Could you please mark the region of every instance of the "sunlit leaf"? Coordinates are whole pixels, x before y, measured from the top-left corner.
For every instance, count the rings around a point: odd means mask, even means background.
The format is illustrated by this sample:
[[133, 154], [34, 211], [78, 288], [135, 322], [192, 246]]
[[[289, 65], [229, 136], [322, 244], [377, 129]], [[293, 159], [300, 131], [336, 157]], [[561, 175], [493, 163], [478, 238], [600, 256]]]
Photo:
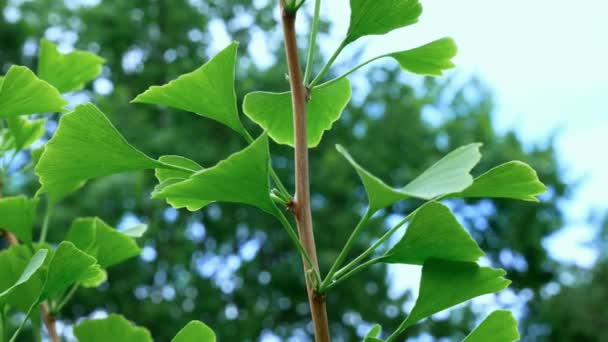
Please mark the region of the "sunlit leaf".
[[453, 261], [474, 262], [484, 254], [477, 244], [456, 219], [447, 206], [437, 202], [429, 202], [416, 211], [406, 232], [402, 239], [386, 253], [382, 262], [424, 265], [425, 261], [433, 258]]
[[39, 176], [42, 186], [40, 192], [49, 194], [53, 200], [57, 200], [80, 187], [89, 179], [119, 173], [167, 166], [150, 158], [129, 144], [116, 129], [103, 113], [92, 104], [85, 104], [77, 107], [74, 111], [64, 115], [61, 119], [57, 130], [52, 139], [48, 142], [39, 162], [36, 167], [36, 172]]
[[45, 249], [41, 249], [36, 252], [32, 257], [21, 274], [17, 280], [12, 286], [0, 293], [0, 304], [8, 294], [16, 288], [21, 285], [22, 285], [31, 279], [33, 276], [40, 268], [43, 265], [49, 251]]
[[86, 218], [78, 218], [72, 224], [66, 236], [66, 240], [72, 242], [78, 248], [96, 258], [99, 265], [104, 268], [110, 267], [140, 254], [141, 250], [134, 239], [111, 227], [99, 218], [88, 217]]
[[0, 198], [0, 228], [4, 229], [12, 233], [24, 243], [30, 243], [32, 240], [32, 228], [34, 223], [38, 201], [37, 199], [29, 199], [24, 196], [18, 196], [16, 197], [8, 197]]
[[199, 201], [211, 201], [241, 203], [255, 206], [271, 214], [276, 214], [276, 209], [270, 197], [269, 174], [269, 161], [268, 140], [266, 135], [262, 135], [248, 147], [230, 156], [213, 167], [196, 172], [186, 180], [177, 182], [166, 186], [157, 187], [153, 196], [157, 198], [169, 198], [192, 199]]
[[139, 224], [120, 231], [123, 234], [132, 238], [138, 238], [142, 237], [145, 233], [149, 227], [145, 224]]
[[74, 327], [74, 334], [79, 342], [106, 342], [110, 341], [115, 342], [152, 342], [153, 340], [148, 330], [142, 327], [136, 326], [121, 315], [112, 314], [107, 317], [102, 319], [87, 320], [80, 323]]
[[12, 117], [7, 119], [9, 132], [13, 138], [15, 149], [20, 150], [28, 147], [44, 135], [45, 129], [46, 119], [42, 118], [42, 119], [29, 120], [21, 117]]
[[485, 267], [481, 267], [474, 263], [432, 259], [425, 262], [422, 272], [419, 295], [413, 308], [406, 320], [402, 323], [398, 331], [402, 331], [413, 324], [431, 315], [471, 299], [485, 294], [498, 292], [509, 285], [510, 281], [502, 277], [506, 274], [504, 270]]
[[88, 268], [86, 272], [82, 275], [78, 282], [80, 286], [87, 288], [93, 288], [97, 287], [107, 280], [107, 272], [103, 269], [102, 269], [100, 265], [96, 264]]
[[236, 58], [238, 43], [234, 42], [197, 70], [183, 75], [163, 86], [153, 86], [135, 98], [132, 102], [139, 103], [156, 104], [185, 110], [217, 121], [226, 125], [242, 135], [246, 134], [238, 115], [235, 90], [234, 86]]
[[[155, 193], [161, 191], [164, 187], [181, 182], [189, 178], [196, 172], [203, 170], [203, 167], [191, 160], [180, 156], [163, 156], [158, 159], [167, 164], [182, 167], [182, 170], [158, 169], [155, 170], [155, 175], [159, 182], [159, 186], [155, 189]], [[214, 201], [199, 200], [201, 199], [186, 197], [172, 196], [166, 198], [167, 203], [176, 208], [186, 208], [191, 211], [197, 211]], [[183, 170], [187, 169], [191, 171]]]
[[418, 0], [350, 0], [350, 6], [351, 10], [350, 23], [345, 42], [349, 43], [354, 41], [361, 37], [369, 35], [379, 35], [387, 33], [395, 29], [407, 26], [416, 23], [422, 12], [422, 7]]
[[[275, 142], [288, 145], [294, 147], [293, 113], [291, 98], [291, 92], [278, 93], [262, 92], [254, 92], [244, 96], [243, 111], [248, 117], [262, 127]], [[316, 87], [311, 91], [310, 98], [307, 104], [307, 139], [309, 147], [316, 147], [320, 142], [325, 131], [330, 130], [333, 124], [338, 120], [351, 97], [351, 88], [349, 79], [343, 78]]]
[[62, 241], [55, 251], [52, 259], [48, 267], [49, 271], [44, 290], [41, 296], [41, 300], [47, 298], [57, 295], [81, 279], [89, 272], [89, 268], [96, 264], [96, 259], [77, 248], [72, 242]]
[[473, 178], [470, 174], [470, 170], [477, 164], [481, 157], [479, 150], [480, 144], [470, 144], [452, 151], [403, 188], [393, 188], [360, 166], [344, 148], [338, 145], [337, 149], [350, 163], [359, 175], [367, 193], [371, 213], [407, 198], [414, 197], [428, 200], [458, 191], [462, 191], [472, 184]]
[[455, 197], [472, 197], [507, 198], [527, 201], [538, 202], [537, 196], [547, 191], [545, 185], [539, 180], [535, 171], [528, 165], [519, 161], [512, 161], [507, 163], [500, 165], [492, 169], [475, 179], [473, 184], [462, 192], [452, 195]]
[[5, 118], [23, 115], [52, 112], [63, 112], [67, 102], [55, 88], [46, 82], [37, 78], [33, 72], [26, 67], [13, 65], [8, 71], [1, 85], [0, 92], [0, 118]]
[[511, 342], [518, 341], [520, 337], [518, 331], [517, 322], [510, 311], [502, 310], [496, 310], [487, 317], [461, 342], [484, 342], [488, 341], [497, 342]]
[[423, 75], [438, 76], [442, 75], [444, 70], [455, 67], [451, 60], [457, 54], [457, 48], [455, 42], [450, 38], [443, 38], [422, 46], [409, 50], [392, 53], [388, 55], [396, 60], [402, 68], [413, 73]]
[[205, 324], [199, 321], [191, 321], [181, 330], [178, 333], [172, 340], [172, 342], [215, 342], [216, 338], [215, 334], [212, 329]]
[[38, 74], [40, 78], [46, 81], [55, 87], [62, 93], [78, 90], [82, 89], [86, 83], [93, 80], [101, 74], [104, 59], [92, 53], [84, 51], [76, 50], [66, 54], [63, 54], [58, 51], [56, 45], [42, 38], [40, 45], [38, 68]]

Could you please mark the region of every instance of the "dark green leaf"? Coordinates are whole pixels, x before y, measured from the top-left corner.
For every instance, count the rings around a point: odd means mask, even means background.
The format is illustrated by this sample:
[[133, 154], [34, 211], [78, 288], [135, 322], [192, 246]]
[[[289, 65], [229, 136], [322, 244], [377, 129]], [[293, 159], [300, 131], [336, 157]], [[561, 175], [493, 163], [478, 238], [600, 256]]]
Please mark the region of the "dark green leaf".
[[52, 112], [63, 112], [67, 102], [55, 88], [46, 82], [37, 78], [33, 72], [26, 67], [13, 65], [8, 71], [1, 85], [0, 92], [0, 118], [5, 118], [32, 114]]
[[[254, 92], [244, 96], [243, 111], [248, 117], [262, 127], [275, 142], [288, 145], [294, 147], [293, 115], [291, 96], [291, 92], [278, 93], [262, 92]], [[307, 105], [307, 139], [309, 147], [316, 147], [320, 142], [325, 131], [330, 130], [333, 124], [338, 120], [351, 97], [351, 88], [349, 79], [343, 78], [313, 88], [310, 95], [310, 99]]]
[[453, 261], [474, 262], [484, 254], [477, 244], [456, 219], [449, 208], [438, 202], [429, 202], [416, 211], [403, 238], [385, 254], [382, 262], [423, 265], [426, 260], [433, 258]]
[[350, 24], [345, 42], [349, 43], [354, 41], [361, 37], [369, 35], [379, 35], [387, 33], [395, 29], [407, 26], [416, 23], [422, 12], [422, 7], [418, 0], [350, 0], [351, 13], [350, 20]]
[[176, 108], [195, 113], [222, 123], [243, 135], [247, 134], [244, 129], [238, 115], [235, 90], [234, 86], [236, 58], [238, 43], [234, 42], [197, 70], [183, 75], [163, 86], [152, 86], [145, 92], [136, 97], [132, 102], [139, 103], [156, 104]]
[[85, 104], [77, 107], [74, 111], [63, 116], [60, 121], [56, 133], [48, 143], [36, 168], [36, 173], [40, 176], [41, 192], [49, 194], [53, 200], [57, 200], [80, 187], [89, 179], [124, 172], [161, 167], [167, 166], [150, 158], [130, 145], [116, 129], [103, 113], [92, 104]]
[[115, 342], [153, 342], [152, 338], [148, 330], [144, 328], [136, 326], [122, 316], [114, 314], [110, 314], [107, 318], [83, 321], [74, 327], [74, 334], [79, 342], [106, 342], [110, 341]]
[[199, 321], [191, 321], [181, 330], [178, 333], [172, 340], [172, 342], [215, 342], [216, 338], [215, 334], [212, 329], [203, 323]]
[[388, 55], [396, 60], [402, 68], [413, 73], [423, 75], [438, 76], [442, 75], [444, 70], [455, 67], [451, 60], [457, 53], [457, 48], [455, 42], [450, 38], [443, 38], [422, 46], [409, 50], [392, 53]]
[[28, 147], [44, 135], [45, 129], [46, 119], [40, 119], [30, 120], [20, 117], [12, 117], [7, 119], [9, 131], [14, 140], [14, 148], [17, 150], [21, 150]]
[[32, 229], [36, 214], [36, 208], [38, 203], [38, 199], [29, 199], [24, 196], [18, 196], [16, 197], [10, 197], [0, 198], [0, 228], [10, 231], [12, 233], [18, 238], [25, 243], [30, 243], [32, 240]]
[[38, 72], [39, 77], [54, 86], [62, 93], [78, 90], [82, 89], [86, 83], [93, 80], [101, 74], [104, 59], [92, 53], [84, 51], [76, 50], [67, 54], [62, 54], [57, 50], [56, 45], [42, 38], [40, 45]]
[[511, 342], [518, 341], [520, 337], [517, 326], [517, 322], [510, 311], [502, 310], [496, 310], [490, 314], [487, 318], [464, 339], [463, 342], [484, 342], [488, 341], [499, 342]]

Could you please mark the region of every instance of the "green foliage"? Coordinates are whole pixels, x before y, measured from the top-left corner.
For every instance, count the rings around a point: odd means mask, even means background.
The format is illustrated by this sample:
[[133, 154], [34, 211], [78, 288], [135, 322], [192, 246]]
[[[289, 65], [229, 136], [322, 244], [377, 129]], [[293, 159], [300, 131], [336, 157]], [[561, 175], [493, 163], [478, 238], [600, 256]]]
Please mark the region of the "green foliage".
[[63, 99], [58, 91], [52, 86], [46, 82], [37, 78], [35, 74], [27, 68], [22, 66], [12, 66], [3, 79], [0, 90], [0, 118], [8, 118], [22, 115], [51, 112], [63, 112], [67, 101]]
[[[158, 159], [164, 163], [180, 167], [191, 171], [182, 170], [162, 169], [160, 168], [155, 170], [155, 175], [159, 183], [157, 191], [161, 190], [165, 187], [170, 185], [179, 183], [188, 179], [196, 172], [203, 170], [203, 167], [194, 161], [180, 156], [163, 156]], [[202, 200], [195, 197], [197, 196], [186, 196], [181, 194], [178, 196], [171, 196], [166, 198], [166, 200], [173, 208], [186, 208], [191, 211], [196, 211], [201, 209], [214, 201]]]
[[[0, 289], [4, 294], [5, 298], [2, 301], [18, 311], [26, 312], [31, 308], [32, 304], [37, 301], [43, 288], [47, 273], [47, 267], [41, 267], [31, 275], [24, 277], [29, 272], [26, 270], [35, 268], [38, 264], [39, 258], [44, 258], [47, 265], [50, 258], [47, 253], [43, 252], [34, 254], [26, 245], [20, 246], [13, 246], [0, 252], [0, 264], [3, 266], [0, 269]], [[39, 249], [42, 251], [48, 251], [48, 249]], [[36, 254], [36, 260], [32, 259]], [[20, 282], [18, 286], [14, 285]], [[23, 278], [23, 281], [18, 281]]]
[[12, 138], [12, 143], [10, 147], [18, 150], [22, 150], [28, 147], [44, 135], [46, 120], [45, 118], [31, 120], [20, 117], [12, 117], [7, 119], [9, 133]]
[[402, 68], [413, 73], [422, 75], [441, 76], [444, 70], [455, 67], [451, 60], [457, 54], [457, 48], [455, 42], [450, 38], [443, 38], [410, 50], [392, 53], [388, 55], [396, 60]]
[[503, 310], [496, 310], [483, 320], [462, 342], [483, 342], [487, 341], [508, 342], [518, 341], [520, 337], [517, 327], [517, 322], [510, 311]]
[[49, 250], [41, 249], [36, 252], [32, 257], [19, 277], [13, 285], [7, 289], [0, 293], [0, 303], [2, 303], [3, 299], [7, 296], [15, 289], [19, 286], [24, 284], [29, 281], [40, 268], [43, 264], [45, 260]]
[[82, 89], [86, 83], [100, 75], [102, 71], [102, 66], [106, 60], [90, 52], [76, 50], [64, 55], [58, 51], [56, 45], [44, 39], [40, 41], [38, 68], [38, 76], [53, 86], [62, 93], [65, 93]]
[[54, 252], [48, 267], [48, 275], [40, 300], [55, 296], [82, 279], [90, 276], [90, 269], [96, 267], [96, 259], [77, 248], [70, 242], [62, 241]]
[[29, 199], [24, 196], [12, 197], [0, 198], [0, 227], [1, 227], [16, 235], [21, 241], [28, 243], [32, 241], [32, 228], [34, 223], [38, 201], [37, 199]]
[[179, 331], [177, 335], [172, 340], [172, 342], [215, 342], [216, 338], [215, 334], [212, 329], [205, 324], [199, 321], [192, 321], [186, 325], [183, 329]]
[[[293, 113], [291, 98], [291, 92], [278, 93], [262, 92], [251, 92], [244, 97], [243, 112], [253, 121], [261, 126], [276, 143], [288, 145], [294, 147]], [[309, 147], [316, 147], [320, 142], [325, 131], [330, 130], [332, 126], [340, 117], [351, 97], [351, 89], [350, 82], [346, 79], [339, 79], [313, 88], [309, 95], [310, 99], [307, 104], [307, 138]]]
[[351, 13], [349, 28], [345, 39], [346, 43], [352, 42], [364, 36], [371, 35], [381, 35], [402, 27], [416, 23], [422, 12], [422, 7], [418, 0], [350, 0]]
[[122, 342], [153, 342], [152, 338], [148, 330], [144, 328], [136, 326], [120, 315], [112, 314], [103, 319], [87, 320], [82, 322], [74, 327], [74, 334], [80, 342], [105, 342], [109, 341]]

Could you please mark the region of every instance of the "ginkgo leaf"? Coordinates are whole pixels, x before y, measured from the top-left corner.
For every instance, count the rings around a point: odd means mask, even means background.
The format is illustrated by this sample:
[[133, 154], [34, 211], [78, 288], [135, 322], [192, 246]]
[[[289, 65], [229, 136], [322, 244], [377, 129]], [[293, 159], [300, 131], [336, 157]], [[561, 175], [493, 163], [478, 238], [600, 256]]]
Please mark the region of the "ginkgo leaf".
[[34, 223], [38, 201], [37, 199], [29, 199], [24, 196], [18, 196], [14, 197], [10, 197], [0, 198], [0, 227], [12, 233], [24, 243], [30, 243], [32, 240], [32, 228]]
[[[37, 302], [44, 287], [47, 274], [47, 265], [51, 257], [52, 252], [48, 246], [33, 245], [13, 245], [6, 249], [0, 251], [0, 285], [0, 292], [8, 291], [0, 302], [6, 303], [13, 309], [23, 312], [27, 312], [35, 302]], [[32, 262], [32, 258], [38, 250], [43, 250], [47, 251], [47, 255], [44, 260], [44, 264], [31, 274], [28, 279], [17, 286], [12, 286], [25, 274], [29, 264]], [[31, 266], [36, 266], [37, 261]], [[6, 290], [12, 287], [10, 291]]]
[[[254, 92], [246, 95], [244, 99], [243, 110], [248, 117], [262, 127], [275, 142], [288, 145], [294, 147], [293, 112], [291, 98], [291, 92], [278, 93], [262, 92]], [[309, 147], [316, 147], [320, 142], [325, 131], [330, 130], [332, 126], [339, 118], [351, 98], [351, 88], [349, 79], [343, 78], [313, 88], [309, 95], [310, 99], [307, 104], [307, 140]]]
[[167, 165], [150, 158], [129, 144], [101, 111], [91, 104], [79, 105], [74, 111], [63, 116], [60, 120], [58, 128], [52, 139], [48, 142], [39, 162], [36, 167], [36, 172], [40, 178], [41, 187], [40, 192], [47, 193], [55, 201], [77, 189], [88, 180], [93, 178], [131, 171], [167, 167]]
[[[203, 170], [203, 167], [191, 160], [180, 156], [163, 156], [158, 159], [167, 164], [168, 164], [184, 168], [180, 170], [160, 169], [155, 169], [155, 175], [159, 182], [159, 184], [153, 193], [153, 197], [159, 192], [166, 187], [183, 181], [189, 178], [196, 172]], [[214, 201], [201, 200], [196, 198], [176, 196], [166, 197], [166, 202], [175, 208], [186, 208], [191, 211], [197, 211]], [[185, 169], [192, 170], [187, 172]]]
[[74, 327], [74, 334], [79, 342], [105, 342], [109, 341], [116, 342], [154, 342], [148, 330], [142, 327], [136, 326], [121, 315], [111, 314], [107, 317], [102, 319], [86, 320], [80, 323]]
[[133, 226], [120, 231], [123, 234], [132, 238], [138, 238], [142, 237], [145, 233], [149, 227], [145, 224], [139, 224], [134, 226]]
[[14, 146], [16, 150], [21, 150], [28, 147], [44, 135], [46, 120], [45, 118], [31, 120], [20, 117], [12, 117], [7, 119], [9, 131], [14, 140]]
[[486, 267], [481, 267], [474, 263], [431, 259], [426, 261], [422, 269], [422, 275], [420, 285], [419, 295], [410, 314], [397, 330], [401, 332], [413, 324], [431, 315], [471, 299], [485, 294], [497, 292], [504, 289], [511, 283], [503, 277], [507, 273], [503, 270]]
[[42, 38], [40, 45], [38, 68], [38, 74], [40, 78], [46, 81], [58, 89], [61, 93], [65, 93], [82, 89], [86, 83], [93, 80], [102, 73], [102, 65], [106, 60], [92, 53], [84, 51], [76, 50], [66, 54], [63, 54], [58, 51], [56, 45]]
[[170, 342], [216, 342], [216, 336], [212, 329], [205, 324], [199, 321], [191, 321], [181, 330], [178, 333]]
[[13, 290], [22, 285], [31, 279], [44, 263], [48, 253], [48, 249], [41, 249], [36, 252], [32, 257], [21, 274], [17, 280], [12, 286], [0, 293], [0, 304], [4, 299], [4, 297], [8, 296]]
[[457, 48], [455, 42], [450, 38], [443, 38], [422, 46], [409, 50], [392, 53], [388, 55], [396, 60], [400, 64], [401, 68], [416, 74], [434, 76], [438, 76], [442, 75], [444, 70], [455, 67], [451, 60], [457, 54]]
[[55, 296], [83, 278], [83, 276], [89, 272], [89, 268], [93, 266], [97, 263], [95, 258], [80, 250], [72, 242], [62, 241], [55, 251], [48, 267], [48, 276], [40, 300]]
[[481, 157], [479, 150], [480, 144], [475, 143], [458, 148], [445, 156], [404, 187], [399, 189], [391, 187], [359, 165], [354, 159], [343, 147], [338, 145], [337, 149], [350, 163], [359, 175], [367, 193], [371, 212], [375, 212], [401, 200], [413, 197], [428, 200], [465, 189], [472, 184], [473, 178], [470, 174], [470, 170], [478, 163]]
[[78, 281], [79, 285], [86, 288], [95, 288], [97, 287], [107, 280], [107, 272], [103, 269], [102, 269], [100, 265], [96, 264], [97, 265], [90, 266], [87, 270], [81, 277]]
[[134, 239], [113, 228], [100, 219], [95, 217], [88, 217], [86, 218], [79, 218], [74, 221], [67, 233], [66, 240], [72, 242], [78, 248], [96, 258], [99, 265], [104, 268], [110, 267], [140, 254], [141, 250]]
[[255, 206], [271, 214], [276, 215], [277, 210], [270, 197], [269, 174], [269, 155], [267, 135], [264, 134], [243, 150], [233, 154], [213, 167], [196, 172], [186, 180], [180, 181], [164, 186], [157, 187], [153, 195], [154, 198], [169, 198], [192, 199], [199, 201], [211, 201], [241, 203]]
[[528, 165], [519, 161], [512, 161], [507, 163], [500, 165], [492, 169], [475, 179], [473, 184], [462, 192], [452, 195], [454, 197], [471, 197], [478, 198], [482, 197], [495, 198], [507, 198], [527, 201], [538, 202], [537, 196], [543, 193], [547, 190], [544, 184], [539, 180], [536, 172]]
[[410, 224], [401, 240], [387, 252], [382, 260], [384, 262], [422, 265], [431, 258], [454, 261], [473, 262], [477, 261], [479, 257], [484, 256], [483, 252], [465, 229], [461, 226], [448, 207], [438, 202], [428, 202], [417, 210], [412, 219]]
[[25, 67], [13, 65], [6, 74], [1, 85], [0, 92], [0, 118], [5, 118], [23, 115], [52, 112], [65, 112], [64, 106], [68, 103], [61, 95], [56, 88], [44, 81], [39, 79], [32, 71]]
[[396, 29], [416, 23], [422, 12], [422, 7], [418, 0], [350, 0], [351, 15], [349, 27], [345, 41], [346, 44], [354, 41], [361, 37], [369, 35], [379, 35], [387, 33]]
[[506, 310], [496, 310], [487, 317], [461, 342], [484, 342], [488, 341], [499, 342], [511, 342], [518, 341], [520, 338], [517, 325], [517, 321], [511, 312]]
[[382, 327], [378, 324], [375, 324], [368, 332], [364, 337], [364, 338], [363, 342], [371, 342], [382, 341], [379, 337], [382, 331]]
[[238, 114], [235, 89], [235, 68], [238, 43], [234, 42], [197, 70], [183, 75], [163, 86], [153, 86], [135, 98], [132, 102], [139, 103], [154, 104], [172, 107], [195, 113], [201, 116], [209, 118], [224, 124], [242, 135], [246, 135]]

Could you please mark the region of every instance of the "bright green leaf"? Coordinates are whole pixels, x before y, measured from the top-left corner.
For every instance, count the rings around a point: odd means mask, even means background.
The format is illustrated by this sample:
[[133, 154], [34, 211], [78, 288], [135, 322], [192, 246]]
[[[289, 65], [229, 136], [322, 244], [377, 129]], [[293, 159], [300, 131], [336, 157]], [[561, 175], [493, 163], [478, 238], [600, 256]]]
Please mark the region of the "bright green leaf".
[[392, 53], [388, 55], [396, 60], [400, 64], [401, 68], [416, 74], [435, 76], [439, 76], [443, 74], [443, 70], [449, 69], [455, 67], [451, 60], [457, 54], [457, 48], [455, 42], [450, 38], [443, 38], [422, 46], [409, 50]]
[[[262, 127], [275, 142], [288, 145], [294, 147], [293, 114], [291, 96], [291, 92], [278, 93], [262, 92], [253, 92], [245, 96], [243, 106], [244, 113], [253, 121]], [[309, 147], [316, 147], [320, 142], [325, 131], [330, 130], [333, 124], [338, 120], [351, 97], [351, 88], [349, 79], [343, 78], [316, 87], [311, 91], [310, 98], [307, 104], [307, 140]]]
[[356, 40], [361, 37], [369, 35], [379, 35], [384, 34], [396, 29], [416, 23], [422, 12], [422, 7], [418, 0], [350, 0], [350, 6], [351, 10], [350, 23], [345, 42], [347, 44]]
[[212, 329], [205, 324], [199, 321], [191, 321], [181, 330], [178, 333], [172, 340], [172, 342], [215, 342], [216, 338], [215, 334]]
[[83, 274], [79, 280], [80, 285], [86, 288], [95, 288], [97, 287], [107, 280], [107, 272], [103, 269], [102, 269], [100, 265], [96, 264], [88, 268], [86, 272]]
[[[203, 167], [191, 160], [180, 156], [163, 156], [158, 159], [163, 163], [191, 170], [191, 171], [182, 170], [160, 169], [155, 169], [155, 175], [159, 182], [159, 186], [155, 189], [155, 193], [161, 191], [164, 187], [181, 182], [189, 178], [196, 172], [203, 170]], [[176, 208], [186, 208], [191, 211], [197, 211], [214, 201], [206, 201], [195, 198], [171, 196], [166, 198], [167, 203]]]
[[139, 224], [120, 231], [123, 234], [132, 238], [138, 238], [142, 237], [145, 233], [149, 227], [145, 224]]
[[45, 249], [41, 249], [36, 252], [32, 257], [21, 274], [17, 280], [12, 286], [0, 293], [0, 302], [14, 289], [30, 280], [39, 269], [43, 265], [49, 251]]
[[234, 87], [236, 58], [238, 43], [234, 42], [197, 70], [183, 75], [163, 86], [153, 86], [143, 93], [137, 96], [132, 102], [137, 103], [156, 104], [176, 108], [195, 113], [222, 123], [231, 128], [240, 134], [246, 135], [238, 114], [235, 89]]
[[[30, 246], [24, 245], [14, 245], [4, 250], [0, 251], [0, 279], [0, 292], [5, 291], [14, 285], [24, 273], [29, 264], [32, 260], [34, 253]], [[46, 265], [40, 267], [30, 276], [28, 280], [15, 287], [5, 295], [4, 301], [13, 308], [22, 312], [27, 312], [32, 305], [37, 302], [43, 289], [46, 280], [47, 270]], [[51, 255], [50, 247], [46, 246], [42, 247], [34, 245], [34, 250], [45, 250]], [[49, 263], [50, 255], [45, 258], [45, 264]]]
[[54, 86], [62, 93], [78, 90], [82, 89], [86, 83], [93, 80], [101, 74], [104, 59], [92, 53], [78, 50], [65, 54], [60, 53], [57, 49], [56, 45], [42, 38], [40, 45], [38, 72], [39, 77]]
[[13, 138], [14, 139], [15, 149], [20, 150], [28, 147], [44, 135], [45, 129], [46, 119], [42, 118], [42, 119], [29, 120], [21, 117], [12, 117], [7, 119], [9, 131]]
[[140, 254], [141, 250], [134, 239], [122, 233], [111, 227], [102, 220], [98, 218], [87, 217], [89, 218], [78, 218], [72, 224], [66, 236], [66, 240], [72, 242], [78, 248], [96, 258], [101, 267], [106, 268], [117, 264]]
[[473, 184], [462, 192], [452, 195], [455, 197], [472, 197], [507, 198], [528, 201], [538, 202], [536, 196], [542, 194], [547, 190], [545, 186], [539, 179], [535, 171], [528, 165], [519, 161], [513, 161], [500, 165], [492, 169], [475, 179]]
[[517, 326], [517, 322], [510, 311], [502, 310], [497, 310], [493, 312], [470, 333], [462, 342], [484, 342], [488, 341], [497, 342], [511, 342], [518, 341], [520, 338]]
[[153, 196], [157, 198], [169, 198], [192, 199], [199, 201], [209, 201], [228, 202], [248, 204], [257, 207], [275, 216], [277, 210], [270, 197], [269, 174], [269, 159], [268, 140], [267, 135], [263, 135], [246, 148], [230, 156], [213, 167], [196, 172], [186, 180], [177, 182], [166, 186], [157, 187]]
[[359, 175], [367, 193], [371, 212], [384, 208], [401, 200], [414, 197], [428, 200], [465, 189], [472, 184], [473, 179], [469, 172], [477, 164], [481, 157], [479, 150], [480, 144], [475, 143], [458, 148], [442, 158], [419, 176], [403, 188], [399, 189], [393, 188], [360, 166], [344, 148], [338, 145], [337, 149], [350, 163]]
[[52, 259], [48, 267], [48, 275], [44, 290], [41, 296], [41, 300], [57, 295], [69, 287], [83, 278], [89, 272], [89, 268], [96, 264], [96, 259], [77, 248], [72, 242], [62, 241], [55, 251]]
[[39, 192], [48, 193], [55, 201], [77, 189], [89, 179], [124, 172], [161, 167], [167, 166], [150, 158], [130, 145], [120, 134], [104, 114], [92, 104], [79, 105], [74, 111], [63, 116], [60, 120], [58, 128], [52, 139], [48, 142], [39, 162], [36, 167], [36, 172], [39, 176], [42, 187]]
[[382, 327], [378, 324], [377, 324], [372, 327], [364, 337], [364, 338], [363, 342], [371, 342], [384, 341], [379, 338], [379, 337], [382, 331]]
[[423, 265], [425, 261], [432, 258], [452, 261], [475, 262], [484, 254], [477, 244], [468, 233], [460, 224], [451, 212], [449, 208], [439, 202], [429, 202], [417, 210], [403, 238], [393, 247], [388, 251], [382, 261], [389, 263], [397, 263]]
[[55, 88], [46, 82], [37, 78], [33, 72], [26, 67], [13, 65], [6, 74], [0, 89], [0, 118], [14, 117], [14, 116], [53, 112], [63, 112], [67, 102]]
[[38, 203], [38, 199], [29, 199], [24, 196], [18, 196], [16, 197], [10, 197], [0, 198], [0, 226], [1, 228], [9, 231], [22, 241], [29, 244], [32, 240], [32, 229], [36, 214], [36, 208]]
[[136, 326], [122, 316], [114, 314], [110, 314], [107, 318], [83, 321], [74, 327], [74, 334], [79, 342], [106, 342], [110, 341], [115, 342], [153, 342], [152, 338], [148, 330], [142, 327]]
[[471, 299], [485, 294], [498, 292], [509, 285], [510, 281], [502, 277], [506, 274], [504, 270], [485, 267], [481, 267], [474, 263], [430, 259], [423, 265], [419, 296], [410, 314], [397, 331], [402, 331], [413, 324], [431, 315]]

